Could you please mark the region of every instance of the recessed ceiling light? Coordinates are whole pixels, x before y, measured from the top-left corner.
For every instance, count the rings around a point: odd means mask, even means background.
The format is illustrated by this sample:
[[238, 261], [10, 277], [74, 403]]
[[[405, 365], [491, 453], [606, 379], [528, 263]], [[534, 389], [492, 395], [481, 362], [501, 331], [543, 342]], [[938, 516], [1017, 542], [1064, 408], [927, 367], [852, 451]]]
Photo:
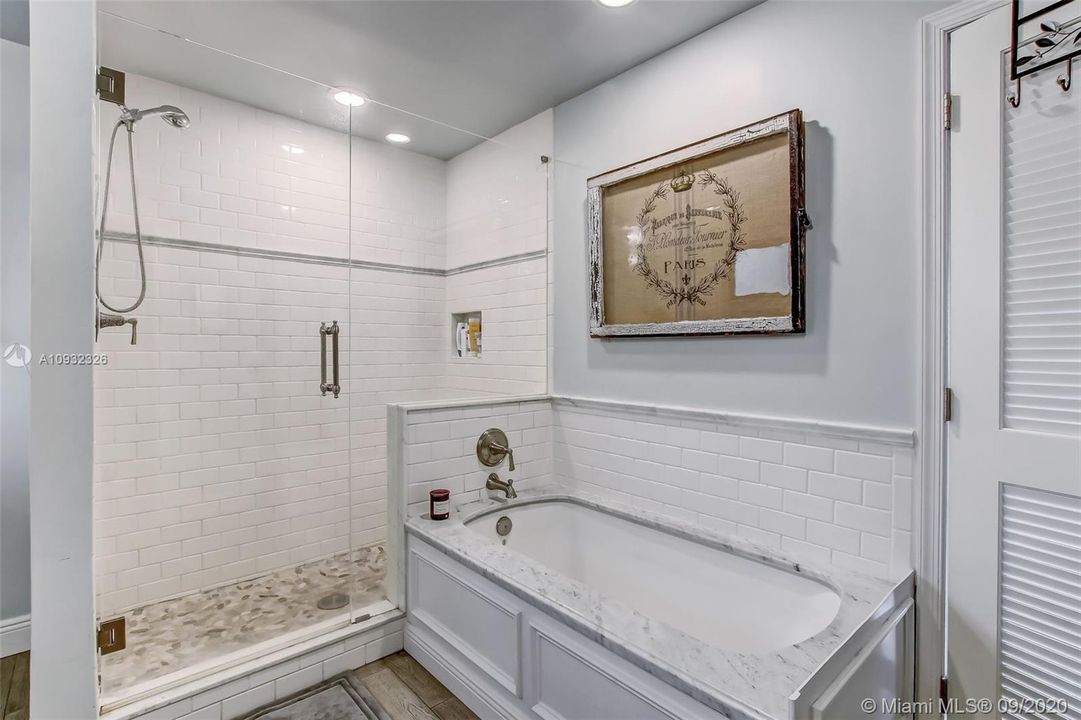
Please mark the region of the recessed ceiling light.
[[302, 154], [305, 152], [304, 148], [296, 145], [288, 144], [282, 144], [281, 149], [285, 152], [291, 154]]
[[397, 132], [393, 132], [386, 135], [385, 139], [391, 143], [402, 144], [409, 143], [412, 139], [407, 135]]
[[366, 101], [366, 97], [358, 91], [344, 88], [335, 88], [330, 91], [334, 100], [343, 105], [351, 107], [355, 107], [363, 105]]
[[606, 7], [624, 7], [632, 4], [637, 0], [597, 0], [598, 3]]

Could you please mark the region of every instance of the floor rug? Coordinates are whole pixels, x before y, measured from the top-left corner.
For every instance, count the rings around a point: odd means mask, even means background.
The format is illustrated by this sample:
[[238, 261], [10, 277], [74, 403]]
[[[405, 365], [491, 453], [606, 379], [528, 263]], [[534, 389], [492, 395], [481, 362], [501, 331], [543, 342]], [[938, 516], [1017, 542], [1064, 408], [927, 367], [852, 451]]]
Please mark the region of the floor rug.
[[351, 672], [337, 676], [318, 685], [264, 707], [245, 717], [244, 720], [392, 720], [356, 676]]

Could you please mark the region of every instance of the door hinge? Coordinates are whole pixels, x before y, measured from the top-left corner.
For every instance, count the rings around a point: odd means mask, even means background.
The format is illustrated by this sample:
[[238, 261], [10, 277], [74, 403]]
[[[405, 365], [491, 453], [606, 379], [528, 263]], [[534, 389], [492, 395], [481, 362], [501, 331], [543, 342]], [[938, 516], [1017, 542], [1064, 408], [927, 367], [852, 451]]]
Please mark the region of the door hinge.
[[125, 649], [126, 645], [126, 619], [122, 616], [99, 623], [97, 637], [97, 647], [101, 656]]
[[943, 403], [943, 422], [949, 422], [952, 420], [953, 410], [953, 390], [949, 387], [944, 388]]
[[943, 128], [948, 131], [952, 129], [953, 99], [951, 93], [945, 93], [943, 97]]

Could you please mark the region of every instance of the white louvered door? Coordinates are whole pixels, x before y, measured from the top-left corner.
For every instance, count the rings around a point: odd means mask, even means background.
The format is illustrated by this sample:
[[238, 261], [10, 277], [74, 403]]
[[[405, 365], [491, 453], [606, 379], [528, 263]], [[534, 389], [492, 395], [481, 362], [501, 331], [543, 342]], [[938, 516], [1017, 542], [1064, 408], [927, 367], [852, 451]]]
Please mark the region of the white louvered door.
[[[1013, 108], [1005, 100], [1009, 84], [1003, 54], [1010, 37], [1009, 8], [1003, 8], [952, 33], [950, 82], [958, 113], [950, 133], [949, 382], [954, 392], [954, 413], [947, 432], [947, 670], [951, 697], [960, 704], [987, 698], [992, 711], [975, 717], [1062, 718], [1081, 720], [1081, 81], [1066, 94], [1054, 83], [1061, 66], [1022, 80], [1021, 107]], [[1029, 700], [1065, 700], [1044, 713], [1022, 705]], [[1081, 62], [1075, 61], [1075, 78], [1081, 78]]]

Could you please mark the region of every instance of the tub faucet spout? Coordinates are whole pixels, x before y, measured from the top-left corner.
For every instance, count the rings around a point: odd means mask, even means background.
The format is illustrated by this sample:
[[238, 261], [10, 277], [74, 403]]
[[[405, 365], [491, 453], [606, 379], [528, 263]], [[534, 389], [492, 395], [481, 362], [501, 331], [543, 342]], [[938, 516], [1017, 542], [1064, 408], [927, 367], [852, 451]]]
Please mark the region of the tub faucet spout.
[[486, 489], [496, 491], [501, 491], [505, 493], [506, 499], [513, 499], [518, 496], [513, 486], [513, 479], [508, 478], [505, 482], [499, 479], [498, 475], [493, 472], [488, 477], [486, 484]]

